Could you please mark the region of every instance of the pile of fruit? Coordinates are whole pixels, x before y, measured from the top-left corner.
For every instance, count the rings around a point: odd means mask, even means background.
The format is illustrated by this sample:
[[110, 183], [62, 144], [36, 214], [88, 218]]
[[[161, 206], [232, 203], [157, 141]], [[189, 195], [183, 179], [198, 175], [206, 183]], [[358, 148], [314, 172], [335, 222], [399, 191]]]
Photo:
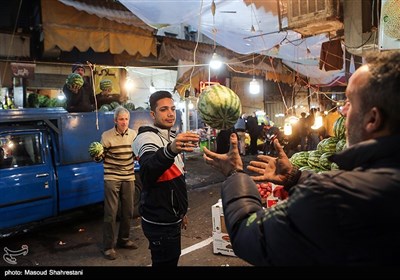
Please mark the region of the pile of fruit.
[[[267, 207], [271, 207], [271, 206], [276, 204], [279, 201], [286, 199], [288, 196], [288, 194], [286, 190], [284, 190], [284, 187], [280, 185], [276, 185], [270, 182], [261, 182], [263, 183], [258, 183], [256, 184], [258, 191], [260, 194], [263, 205]], [[273, 204], [269, 203], [268, 204], [268, 200], [272, 200]]]
[[324, 139], [317, 144], [317, 150], [307, 151], [303, 151], [293, 154], [290, 160], [292, 164], [296, 166], [301, 170], [308, 170], [318, 172], [333, 170], [338, 170], [338, 165], [330, 161], [329, 162], [329, 157], [335, 153], [340, 152], [346, 148], [345, 129], [344, 122], [345, 124], [345, 118], [341, 115], [334, 124], [334, 130], [335, 136]]
[[121, 104], [115, 101], [114, 101], [109, 104], [105, 104], [103, 105], [99, 108], [99, 112], [109, 112], [113, 111], [119, 106], [121, 106], [131, 111], [133, 111], [137, 109], [139, 109], [139, 107], [137, 108], [134, 107], [136, 106], [132, 103], [129, 103], [131, 102]]

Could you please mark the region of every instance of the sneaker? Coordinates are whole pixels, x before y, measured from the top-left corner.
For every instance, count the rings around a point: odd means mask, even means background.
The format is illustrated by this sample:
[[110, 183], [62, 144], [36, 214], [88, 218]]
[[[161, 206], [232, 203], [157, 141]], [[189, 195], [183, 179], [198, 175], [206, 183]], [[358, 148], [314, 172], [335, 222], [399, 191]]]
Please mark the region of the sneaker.
[[109, 260], [115, 260], [117, 258], [116, 251], [113, 249], [108, 249], [110, 250], [103, 251], [104, 257]]
[[121, 241], [117, 243], [117, 246], [121, 248], [130, 249], [135, 250], [133, 249], [138, 249], [138, 248], [134, 243], [133, 241], [129, 240], [127, 241]]

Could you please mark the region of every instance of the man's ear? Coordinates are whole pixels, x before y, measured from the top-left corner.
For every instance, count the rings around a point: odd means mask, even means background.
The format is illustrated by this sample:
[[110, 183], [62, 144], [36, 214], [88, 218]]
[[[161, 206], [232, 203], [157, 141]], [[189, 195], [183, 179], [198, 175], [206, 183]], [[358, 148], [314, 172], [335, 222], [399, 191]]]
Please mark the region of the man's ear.
[[155, 115], [154, 111], [150, 111], [150, 116], [153, 118], [151, 119], [155, 119]]
[[365, 115], [365, 119], [366, 123], [365, 128], [368, 133], [375, 133], [383, 129], [384, 125], [384, 117], [382, 111], [375, 107], [374, 107], [370, 109], [370, 111]]

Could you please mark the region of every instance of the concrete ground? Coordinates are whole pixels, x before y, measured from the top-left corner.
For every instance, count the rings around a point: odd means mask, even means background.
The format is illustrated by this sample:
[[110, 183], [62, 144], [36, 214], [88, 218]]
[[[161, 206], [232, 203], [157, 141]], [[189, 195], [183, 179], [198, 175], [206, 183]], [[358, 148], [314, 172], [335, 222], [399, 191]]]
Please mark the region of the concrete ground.
[[[91, 267], [95, 266], [120, 267], [147, 267], [151, 265], [151, 261], [147, 241], [142, 232], [139, 218], [132, 219], [132, 237], [139, 248], [135, 250], [117, 249], [118, 259], [112, 261], [104, 259], [101, 253], [102, 243], [102, 205], [97, 205], [70, 215], [63, 221], [38, 227], [24, 234], [0, 240], [0, 251], [6, 248], [16, 251], [21, 249], [23, 245], [27, 245], [29, 250], [26, 255], [16, 256], [16, 264], [8, 264], [3, 257], [0, 261], [0, 267], [18, 267], [22, 266], [45, 267]], [[182, 230], [182, 255], [179, 262], [179, 266], [186, 267], [218, 267], [222, 266], [237, 267], [247, 267], [251, 265], [236, 257], [213, 254], [211, 206], [217, 202], [220, 197], [220, 187], [224, 177], [209, 166], [205, 164], [201, 154], [197, 153], [185, 157], [186, 177], [188, 185], [189, 207], [188, 212], [189, 224], [187, 230]], [[249, 160], [255, 156], [244, 157], [245, 161]]]

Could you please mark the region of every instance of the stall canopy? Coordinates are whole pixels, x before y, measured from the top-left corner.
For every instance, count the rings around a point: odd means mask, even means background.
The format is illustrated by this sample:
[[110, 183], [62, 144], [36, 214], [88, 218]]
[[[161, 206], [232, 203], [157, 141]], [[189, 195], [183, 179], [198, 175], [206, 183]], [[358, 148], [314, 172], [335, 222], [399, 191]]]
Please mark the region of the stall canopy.
[[102, 1], [80, 0], [42, 0], [41, 4], [42, 10], [44, 45], [44, 52], [51, 52], [57, 47], [63, 51], [71, 51], [74, 47], [83, 53], [90, 48], [97, 52], [105, 52], [109, 51], [112, 54], [120, 54], [125, 52], [131, 55], [140, 55], [144, 57], [153, 56], [157, 56], [156, 43], [156, 39], [153, 35], [153, 28], [147, 26], [139, 19], [121, 5], [125, 10], [116, 8], [117, 3], [114, 3], [113, 7], [107, 7], [107, 2]]
[[141, 0], [119, 0], [122, 4], [146, 23], [160, 31], [175, 26], [185, 26], [210, 38], [217, 44], [240, 54], [247, 54], [256, 53], [278, 58], [297, 71], [307, 68], [307, 73], [300, 74], [319, 73], [314, 77], [317, 84], [319, 76], [325, 80], [334, 79], [328, 71], [319, 69], [322, 43], [329, 41], [338, 31], [343, 29], [343, 24], [337, 20], [335, 13], [337, 1], [329, 0], [320, 1], [308, 0], [301, 1], [271, 0], [207, 0], [202, 1], [170, 0], [145, 1]]

